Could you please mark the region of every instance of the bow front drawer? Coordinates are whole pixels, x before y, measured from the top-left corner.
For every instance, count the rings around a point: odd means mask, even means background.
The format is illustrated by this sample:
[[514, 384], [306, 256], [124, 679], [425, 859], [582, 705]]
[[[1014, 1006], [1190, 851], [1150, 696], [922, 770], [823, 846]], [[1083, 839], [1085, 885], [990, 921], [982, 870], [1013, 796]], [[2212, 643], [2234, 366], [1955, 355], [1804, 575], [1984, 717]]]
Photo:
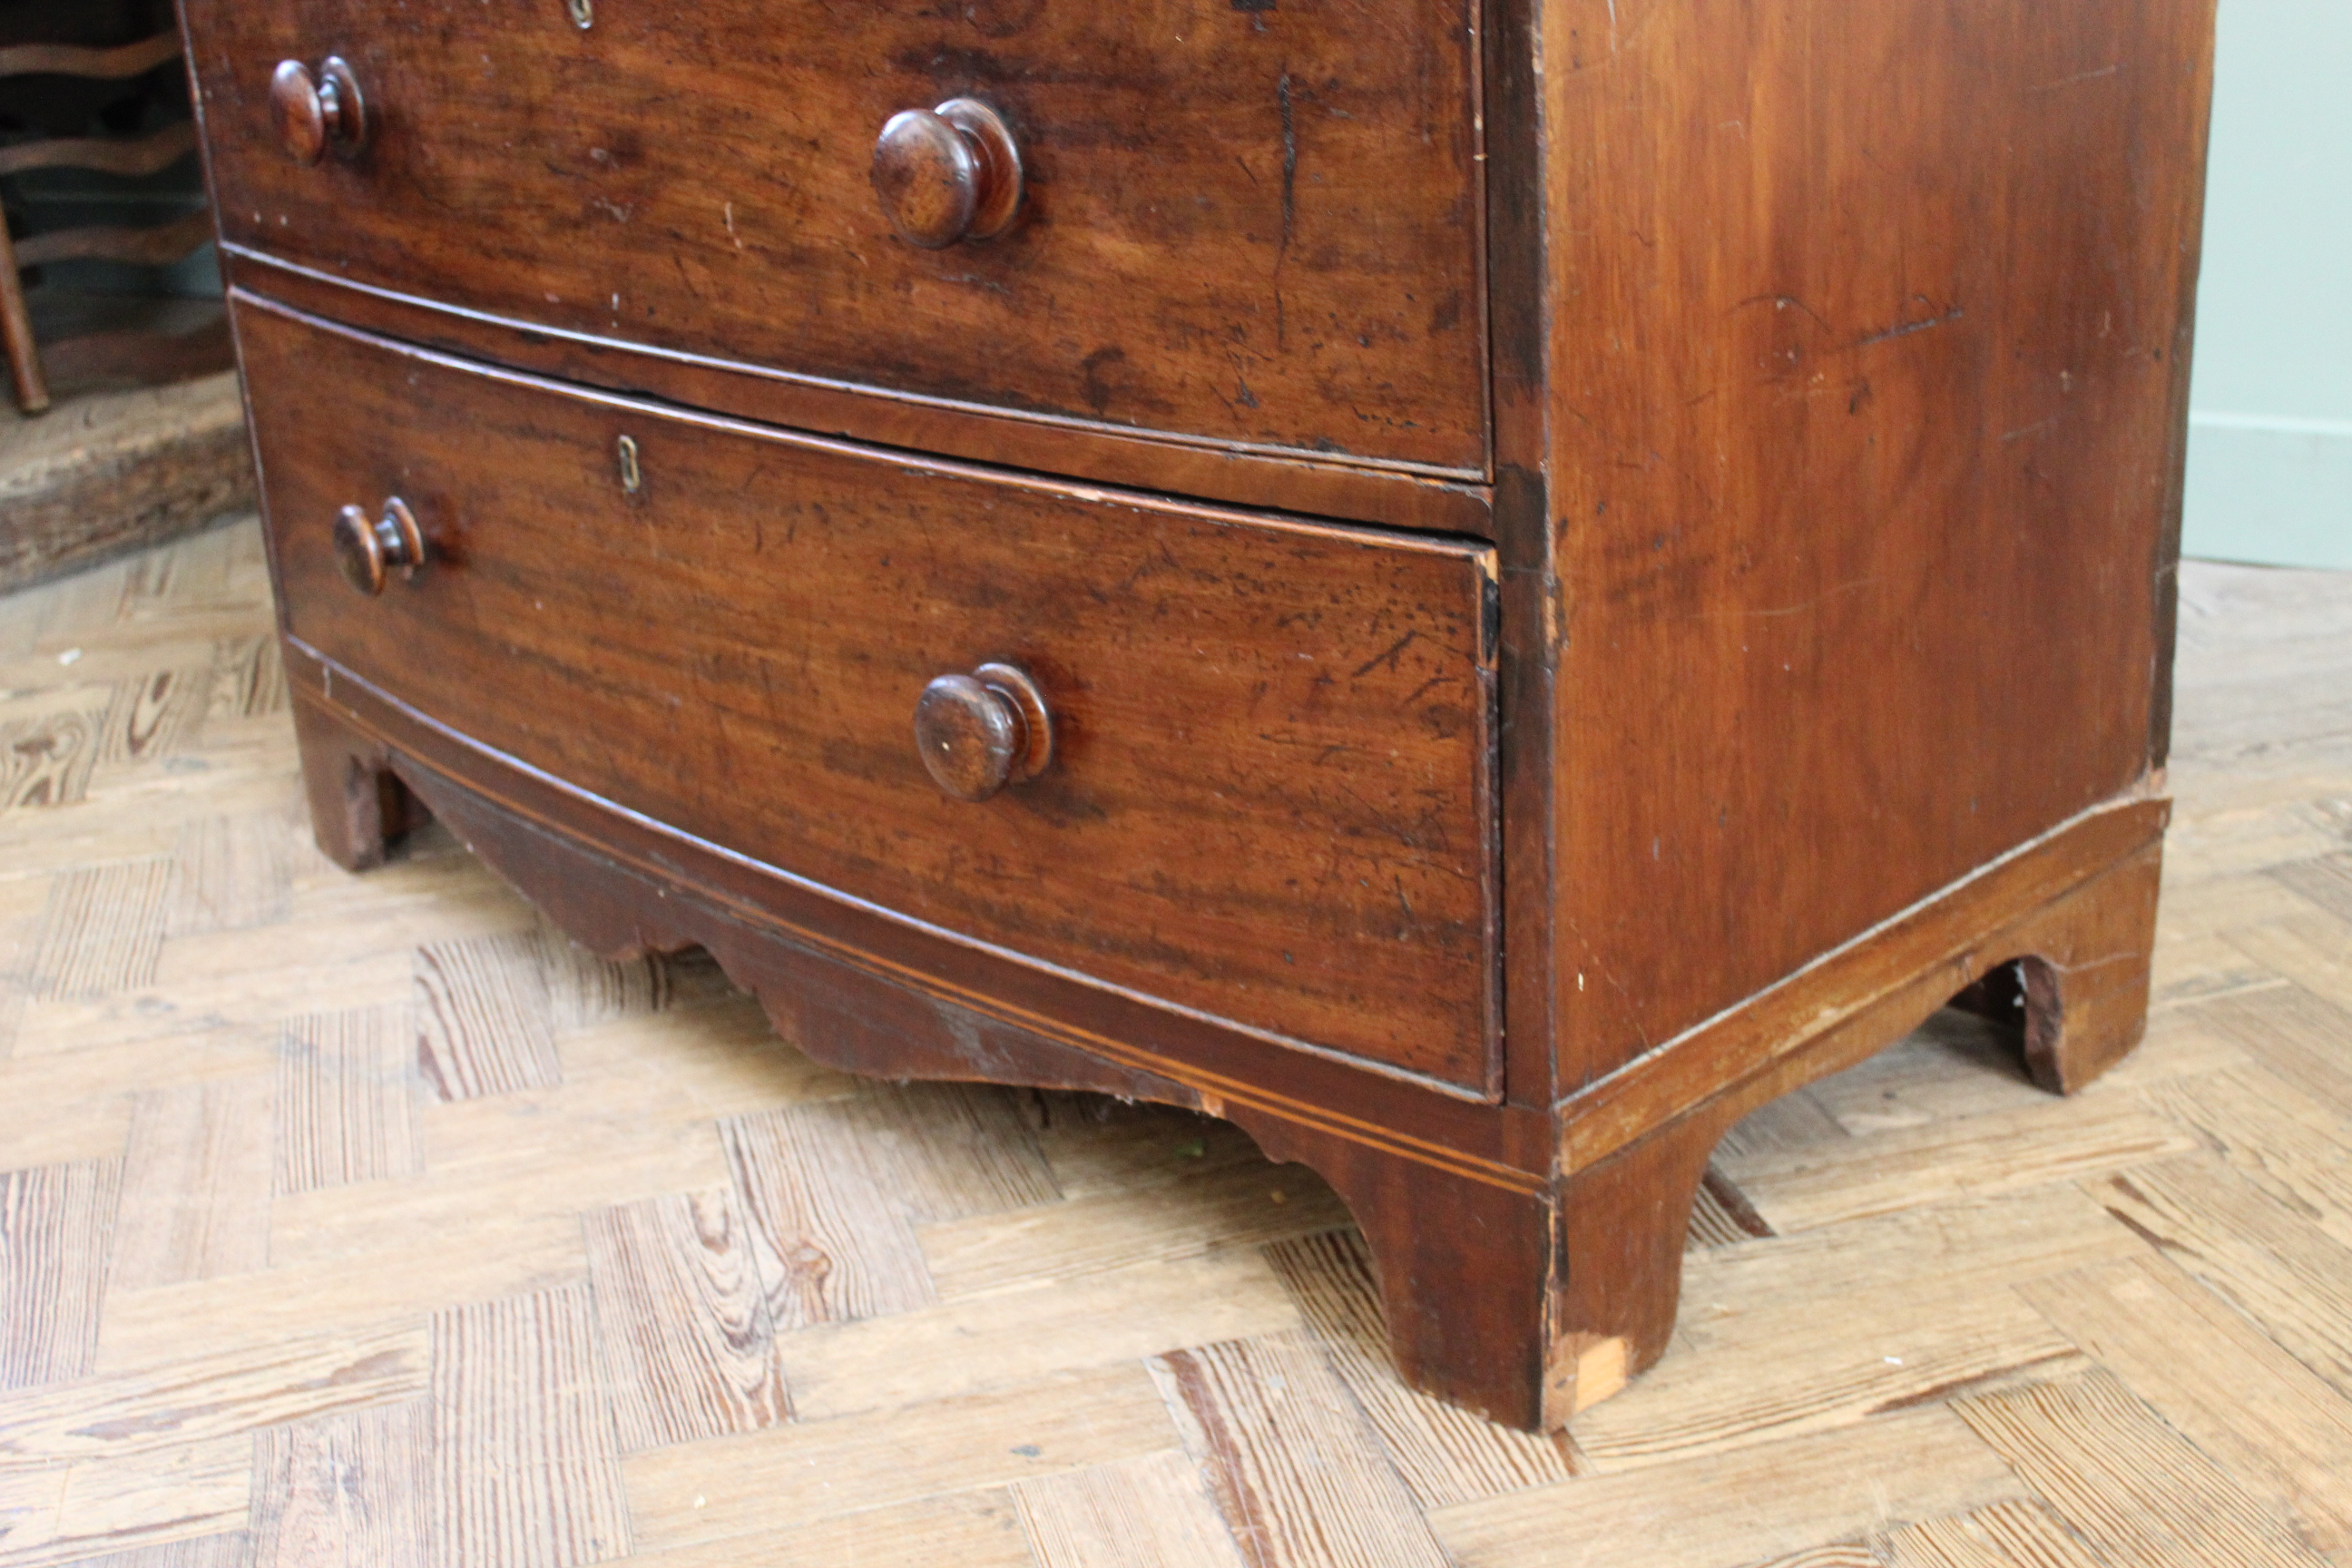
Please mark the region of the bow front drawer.
[[236, 312], [288, 631], [333, 662], [476, 742], [657, 822], [924, 924], [1257, 1033], [1275, 1047], [1333, 1053], [1486, 1097], [1496, 1081], [1491, 554], [1484, 546], [1207, 509], [955, 466], [643, 405], [447, 360], [246, 302]]
[[982, 0], [971, 5], [722, 0], [690, 5], [539, 3], [186, 0], [219, 221], [226, 242], [337, 278], [510, 321], [964, 406], [1476, 478], [1487, 464], [1475, 7], [1454, 0]]

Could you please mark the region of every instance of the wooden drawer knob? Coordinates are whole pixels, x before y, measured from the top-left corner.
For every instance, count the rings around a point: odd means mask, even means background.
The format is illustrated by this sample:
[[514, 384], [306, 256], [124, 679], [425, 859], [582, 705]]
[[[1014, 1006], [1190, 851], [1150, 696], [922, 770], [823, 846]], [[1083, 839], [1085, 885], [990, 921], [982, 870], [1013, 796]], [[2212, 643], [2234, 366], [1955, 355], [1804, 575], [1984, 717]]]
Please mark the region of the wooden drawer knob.
[[298, 163], [308, 165], [318, 163], [330, 146], [343, 153], [355, 153], [365, 142], [368, 126], [363, 99], [352, 68], [339, 57], [329, 57], [315, 75], [301, 60], [282, 60], [273, 73], [269, 95], [274, 122], [282, 146]]
[[984, 239], [1003, 232], [1012, 222], [1023, 196], [1023, 174], [1018, 151], [1004, 121], [990, 107], [971, 99], [954, 99], [929, 110], [902, 110], [885, 123], [876, 146], [871, 173], [873, 184], [897, 232], [910, 243], [927, 248], [941, 248], [961, 239]]
[[971, 673], [941, 676], [928, 683], [917, 705], [914, 721], [917, 748], [935, 781], [950, 796], [970, 802], [985, 801], [1008, 784], [1036, 776], [1050, 762], [1053, 742], [1051, 720], [1039, 689], [1025, 673], [1007, 664], [983, 664]]
[[380, 515], [372, 521], [363, 509], [354, 505], [342, 507], [333, 526], [333, 546], [338, 564], [345, 579], [360, 593], [372, 596], [381, 594], [390, 571], [396, 568], [410, 576], [425, 560], [425, 547], [421, 530], [410, 509], [398, 498], [387, 499]]

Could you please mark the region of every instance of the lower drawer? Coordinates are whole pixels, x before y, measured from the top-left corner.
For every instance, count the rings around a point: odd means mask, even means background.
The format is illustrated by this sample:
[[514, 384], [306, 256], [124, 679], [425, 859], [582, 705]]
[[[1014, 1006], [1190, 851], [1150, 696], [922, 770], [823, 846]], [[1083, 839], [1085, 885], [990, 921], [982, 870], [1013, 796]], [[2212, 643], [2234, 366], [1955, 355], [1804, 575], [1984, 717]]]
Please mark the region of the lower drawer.
[[[1275, 1047], [1335, 1053], [1487, 1099], [1498, 1092], [1490, 552], [1485, 546], [1222, 511], [961, 467], [646, 405], [407, 350], [241, 299], [236, 314], [289, 632], [445, 725], [614, 804], [905, 918], [1263, 1036]], [[1050, 757], [1031, 718], [996, 736], [1000, 755], [1045, 765], [976, 803], [945, 794], [917, 747], [915, 710], [934, 680], [994, 664], [1022, 671], [1045, 705]], [[417, 522], [427, 559], [368, 596], [339, 571], [334, 529], [347, 505], [371, 524], [397, 496]], [[1017, 704], [1017, 682], [940, 687], [934, 731], [962, 756]]]

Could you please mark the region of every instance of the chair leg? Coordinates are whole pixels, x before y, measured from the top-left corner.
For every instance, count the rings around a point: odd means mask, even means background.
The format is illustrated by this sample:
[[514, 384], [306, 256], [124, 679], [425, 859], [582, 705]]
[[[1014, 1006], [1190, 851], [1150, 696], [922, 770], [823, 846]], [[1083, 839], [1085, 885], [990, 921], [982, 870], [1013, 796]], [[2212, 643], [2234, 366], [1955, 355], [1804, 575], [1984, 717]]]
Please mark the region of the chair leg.
[[0, 224], [0, 346], [4, 346], [19, 408], [27, 415], [42, 413], [49, 406], [50, 400], [23, 292], [21, 279], [12, 242]]

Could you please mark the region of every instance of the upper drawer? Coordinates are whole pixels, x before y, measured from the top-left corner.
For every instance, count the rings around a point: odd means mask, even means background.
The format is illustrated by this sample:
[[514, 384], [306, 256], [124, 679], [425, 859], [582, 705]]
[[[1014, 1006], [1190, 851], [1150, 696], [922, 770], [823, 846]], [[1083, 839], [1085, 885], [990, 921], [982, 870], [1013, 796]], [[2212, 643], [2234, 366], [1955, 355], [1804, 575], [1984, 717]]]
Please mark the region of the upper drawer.
[[[1480, 474], [1486, 456], [1474, 11], [1464, 0], [871, 0], [599, 4], [582, 30], [561, 0], [486, 5], [478, 0], [184, 0], [223, 237], [332, 275], [520, 321], [929, 398], [1210, 440]], [[925, 251], [896, 237], [871, 180], [877, 136], [896, 112], [978, 99], [1000, 112], [1020, 150], [1027, 195], [1007, 233]], [[347, 60], [365, 107], [365, 145], [302, 167], [283, 150], [269, 105], [274, 68]]]
[[[287, 627], [323, 654], [477, 740], [637, 813], [909, 918], [1260, 1033], [1488, 1094], [1496, 1069], [1491, 649], [1484, 646], [1492, 554], [1483, 547], [1197, 508], [941, 464], [633, 403], [419, 353], [243, 303], [237, 322]], [[944, 795], [917, 749], [915, 713], [929, 682], [995, 661], [1027, 672], [1050, 714], [1051, 758], [1041, 773], [974, 805]], [[423, 569], [363, 598], [339, 576], [331, 533], [341, 508], [404, 500], [433, 551]]]

